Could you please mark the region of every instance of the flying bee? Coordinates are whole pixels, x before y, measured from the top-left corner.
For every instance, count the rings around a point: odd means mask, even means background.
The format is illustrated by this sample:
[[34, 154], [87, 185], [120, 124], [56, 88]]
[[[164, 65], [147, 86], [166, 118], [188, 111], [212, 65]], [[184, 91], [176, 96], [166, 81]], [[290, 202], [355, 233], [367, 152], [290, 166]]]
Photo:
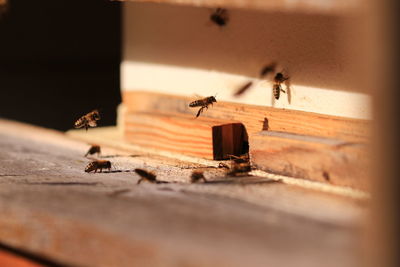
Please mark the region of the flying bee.
[[210, 20], [217, 25], [221, 27], [226, 25], [227, 24], [229, 19], [227, 10], [222, 8], [217, 8], [210, 16]]
[[281, 73], [280, 72], [276, 74], [274, 78], [273, 92], [274, 98], [278, 100], [280, 96], [280, 93], [281, 91], [285, 93], [287, 92], [281, 88], [283, 87], [280, 85], [285, 81], [289, 79], [289, 77], [286, 77]]
[[92, 155], [96, 153], [98, 154], [96, 155], [100, 155], [101, 151], [101, 149], [99, 145], [95, 145], [93, 144], [90, 148], [85, 155], [85, 157], [88, 155]]
[[96, 127], [97, 125], [97, 121], [100, 120], [100, 115], [98, 110], [93, 110], [93, 111], [83, 116], [76, 121], [74, 125], [75, 128], [80, 128], [84, 127], [86, 130], [87, 131], [89, 127]]
[[253, 85], [253, 81], [249, 81], [251, 82], [248, 82], [242, 86], [238, 88], [236, 92], [234, 94], [235, 97], [237, 97], [241, 95], [245, 92]]
[[103, 169], [108, 169], [109, 172], [111, 168], [111, 162], [106, 160], [96, 160], [91, 162], [86, 166], [85, 171], [86, 172], [90, 172], [94, 171], [96, 173], [99, 168], [101, 173]]
[[203, 99], [196, 100], [190, 103], [189, 106], [190, 107], [201, 107], [198, 112], [196, 116], [196, 118], [203, 112], [204, 108], [208, 109], [208, 107], [210, 104], [213, 105], [213, 102], [217, 102], [215, 97], [214, 96], [210, 96]]
[[196, 183], [201, 180], [203, 180], [203, 182], [207, 182], [206, 177], [205, 179], [203, 171], [193, 171], [191, 175], [191, 183]]
[[159, 181], [157, 181], [156, 176], [154, 173], [143, 169], [136, 168], [135, 171], [141, 178], [138, 180], [137, 184], [139, 184], [143, 181], [145, 180], [151, 183], [159, 183]]
[[262, 68], [260, 72], [260, 76], [261, 78], [265, 77], [268, 73], [274, 72], [277, 64], [275, 63], [277, 62], [273, 62], [273, 63], [267, 65]]

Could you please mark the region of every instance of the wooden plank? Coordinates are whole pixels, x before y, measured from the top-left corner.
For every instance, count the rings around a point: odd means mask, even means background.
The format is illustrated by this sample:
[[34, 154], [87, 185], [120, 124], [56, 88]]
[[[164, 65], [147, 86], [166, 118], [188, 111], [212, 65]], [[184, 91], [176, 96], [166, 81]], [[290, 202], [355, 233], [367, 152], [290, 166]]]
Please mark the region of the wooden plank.
[[254, 0], [250, 1], [246, 0], [118, 0], [116, 1], [129, 2], [145, 2], [162, 3], [186, 5], [201, 7], [215, 7], [236, 8], [266, 10], [291, 11], [291, 12], [295, 11], [299, 12], [302, 11], [318, 13], [332, 13], [356, 11], [361, 7], [360, 1], [353, 1], [339, 0], [331, 1], [328, 3], [322, 2], [318, 0], [304, 1], [293, 1], [275, 0], [271, 1], [259, 0]]
[[44, 267], [46, 266], [32, 261], [20, 256], [18, 256], [12, 253], [0, 250], [0, 265], [6, 267]]
[[[244, 124], [249, 135], [263, 130], [263, 125], [266, 118], [268, 122], [269, 130], [286, 132], [305, 135], [326, 137], [339, 139], [352, 142], [367, 142], [370, 138], [370, 121], [366, 120], [353, 119], [307, 112], [241, 104], [224, 102], [219, 101], [202, 114], [202, 117], [215, 118], [240, 122]], [[154, 112], [152, 113], [175, 112], [195, 116], [197, 110], [188, 107], [188, 103], [194, 98], [156, 93], [137, 91], [125, 91], [123, 94], [123, 102], [126, 107], [126, 113], [133, 112]]]
[[230, 155], [240, 155], [247, 151], [242, 151], [244, 140], [246, 136], [244, 133], [244, 126], [240, 123], [232, 121], [200, 117], [196, 118], [194, 116], [171, 113], [128, 113], [125, 118], [125, 140], [130, 143], [143, 146], [181, 154], [215, 160], [228, 159]]
[[[7, 163], [0, 166], [0, 243], [29, 252], [69, 266], [231, 266], [316, 266], [354, 266], [361, 239], [360, 231], [365, 207], [352, 199], [279, 183], [260, 183], [236, 184], [223, 177], [223, 171], [216, 169], [205, 170], [205, 176], [212, 181], [223, 181], [219, 183], [190, 184], [190, 174], [197, 165], [168, 160], [135, 153], [135, 157], [127, 156], [133, 154], [102, 147], [103, 156], [114, 162], [117, 170], [130, 170], [143, 167], [156, 172], [160, 180], [175, 182], [167, 184], [137, 184], [138, 176], [131, 172], [118, 172], [89, 174], [82, 171], [88, 160], [83, 156], [89, 147], [86, 143], [73, 141], [62, 133], [0, 120], [0, 157]], [[114, 191], [129, 189], [125, 194], [110, 196]], [[80, 132], [89, 137], [99, 129]], [[332, 257], [334, 261], [327, 262], [326, 257]]]
[[369, 191], [371, 158], [369, 151], [369, 147], [365, 144], [347, 142], [340, 140], [308, 136], [266, 131], [263, 131], [256, 134], [251, 135], [249, 140], [250, 144], [250, 153], [252, 162], [255, 167], [272, 173], [306, 179], [364, 190]]

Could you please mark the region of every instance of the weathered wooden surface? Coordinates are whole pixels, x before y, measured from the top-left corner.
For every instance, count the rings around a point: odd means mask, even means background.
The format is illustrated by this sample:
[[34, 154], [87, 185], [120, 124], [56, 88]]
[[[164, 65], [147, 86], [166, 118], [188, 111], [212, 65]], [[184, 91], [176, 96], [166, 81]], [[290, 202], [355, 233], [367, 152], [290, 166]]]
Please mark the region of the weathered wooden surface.
[[[219, 101], [201, 115], [205, 117], [238, 121], [244, 124], [249, 135], [262, 131], [265, 118], [268, 122], [269, 130], [286, 132], [306, 135], [327, 137], [340, 139], [355, 142], [368, 142], [370, 139], [370, 122], [366, 120], [354, 119], [332, 116], [300, 111], [273, 108], [233, 103], [219, 102]], [[123, 102], [126, 107], [126, 117], [131, 112], [174, 112], [195, 115], [197, 111], [187, 106], [192, 99], [188, 97], [167, 95], [165, 94], [134, 91], [125, 91], [123, 94]]]
[[[89, 160], [83, 157], [89, 147], [87, 144], [72, 140], [59, 133], [0, 120], [0, 243], [72, 265], [87, 266], [300, 266], [357, 266], [361, 237], [361, 226], [365, 208], [363, 204], [350, 199], [265, 180], [237, 183], [241, 180], [227, 180], [222, 170], [205, 168], [205, 176], [213, 182], [205, 184], [189, 184], [189, 174], [196, 165], [158, 157], [104, 148], [101, 156], [113, 162], [114, 169], [110, 172], [93, 174], [84, 173], [84, 168]], [[176, 182], [156, 185], [145, 183], [136, 186], [138, 178], [131, 170], [138, 167], [156, 171], [160, 180]], [[119, 194], [116, 190], [128, 190]]]
[[355, 143], [334, 139], [284, 133], [280, 132], [264, 131], [250, 136], [250, 151], [252, 162], [256, 168], [273, 173], [294, 177], [306, 179], [359, 189], [369, 191], [370, 176], [372, 161], [370, 153], [370, 148], [365, 144]]
[[193, 116], [174, 113], [139, 113], [134, 113], [126, 114], [124, 127], [125, 131], [124, 135], [127, 142], [134, 144], [187, 155], [210, 159], [229, 159], [228, 155], [241, 155], [244, 136], [244, 129], [242, 124], [234, 121], [223, 120], [208, 118], [201, 116], [197, 118]]

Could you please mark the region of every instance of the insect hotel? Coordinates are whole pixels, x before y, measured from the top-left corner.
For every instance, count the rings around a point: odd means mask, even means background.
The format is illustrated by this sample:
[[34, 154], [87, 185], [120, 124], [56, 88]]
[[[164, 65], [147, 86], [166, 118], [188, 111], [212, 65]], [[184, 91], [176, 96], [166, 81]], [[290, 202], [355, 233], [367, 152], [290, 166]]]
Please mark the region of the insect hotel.
[[[366, 31], [372, 8], [357, 1], [294, 1], [168, 0], [162, 1], [133, 0], [123, 2], [123, 58], [120, 66], [122, 103], [118, 107], [117, 126], [101, 127], [101, 112], [94, 110], [78, 119], [74, 129], [61, 136], [54, 133], [36, 129], [36, 135], [46, 136], [47, 143], [31, 149], [36, 151], [62, 143], [54, 157], [55, 162], [39, 170], [48, 172], [49, 180], [30, 180], [28, 171], [27, 183], [38, 185], [35, 190], [26, 190], [21, 200], [31, 208], [21, 218], [3, 203], [0, 208], [12, 221], [0, 218], [0, 242], [44, 258], [74, 266], [357, 266], [362, 259], [356, 252], [362, 250], [362, 228], [372, 187], [371, 170], [371, 132], [373, 87], [377, 76], [367, 55], [373, 54], [375, 33]], [[65, 169], [69, 169], [67, 182], [59, 178]], [[54, 191], [50, 192], [41, 186], [54, 185]], [[43, 238], [36, 229], [47, 229]], [[8, 195], [3, 192], [0, 196], [4, 200]], [[35, 224], [31, 228], [24, 219]], [[2, 231], [4, 225], [9, 232]]]

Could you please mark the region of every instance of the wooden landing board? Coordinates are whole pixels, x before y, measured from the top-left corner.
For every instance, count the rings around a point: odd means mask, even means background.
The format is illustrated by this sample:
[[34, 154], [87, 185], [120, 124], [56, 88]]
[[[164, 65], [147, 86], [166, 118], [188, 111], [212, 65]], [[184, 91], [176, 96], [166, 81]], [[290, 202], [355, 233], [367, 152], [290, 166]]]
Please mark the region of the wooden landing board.
[[[217, 102], [200, 116], [204, 117], [236, 121], [244, 124], [249, 135], [263, 130], [266, 120], [268, 123], [268, 130], [285, 132], [305, 135], [326, 137], [339, 139], [351, 142], [368, 142], [370, 138], [370, 121], [325, 115], [307, 112], [241, 104], [222, 102]], [[151, 112], [155, 113], [174, 112], [195, 116], [197, 109], [190, 108], [187, 104], [196, 99], [187, 97], [137, 91], [125, 91], [123, 94], [123, 102], [128, 112]]]
[[176, 153], [181, 153], [185, 155], [217, 160], [224, 159], [228, 159], [230, 155], [240, 155], [245, 152], [243, 149], [243, 143], [248, 141], [242, 124], [234, 121], [222, 120], [201, 117], [197, 118], [193, 116], [174, 113], [140, 113], [132, 112], [125, 114], [125, 118], [124, 133], [126, 141], [133, 144]]
[[368, 191], [369, 187], [371, 159], [368, 146], [364, 144], [347, 142], [339, 140], [300, 135], [289, 134], [280, 132], [263, 131], [249, 137], [251, 159], [254, 166], [259, 169], [277, 174], [306, 179], [359, 189]]
[[[0, 165], [0, 243], [47, 259], [67, 266], [130, 266], [168, 267], [173, 266], [222, 266], [237, 267], [241, 266], [332, 267], [353, 267], [361, 245], [361, 233], [366, 205], [354, 199], [274, 182], [237, 184], [229, 181], [222, 183], [190, 184], [190, 174], [197, 165], [135, 153], [135, 157], [125, 151], [111, 149], [102, 144], [102, 156], [113, 162], [116, 172], [85, 173], [84, 168], [89, 160], [83, 156], [89, 147], [86, 143], [72, 140], [62, 133], [0, 120], [0, 157], [5, 163]], [[172, 182], [168, 184], [137, 184], [139, 177], [132, 172], [126, 172], [136, 168], [145, 168], [156, 172], [159, 179]], [[210, 168], [205, 171], [205, 177], [212, 181], [225, 180], [224, 171]], [[90, 140], [100, 128], [80, 131]], [[130, 190], [122, 194], [114, 195], [122, 189]], [[108, 143], [111, 134], [107, 134], [105, 139]], [[325, 261], [329, 257], [335, 261]]]

